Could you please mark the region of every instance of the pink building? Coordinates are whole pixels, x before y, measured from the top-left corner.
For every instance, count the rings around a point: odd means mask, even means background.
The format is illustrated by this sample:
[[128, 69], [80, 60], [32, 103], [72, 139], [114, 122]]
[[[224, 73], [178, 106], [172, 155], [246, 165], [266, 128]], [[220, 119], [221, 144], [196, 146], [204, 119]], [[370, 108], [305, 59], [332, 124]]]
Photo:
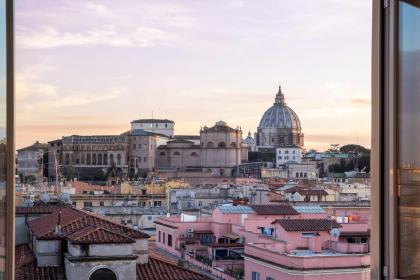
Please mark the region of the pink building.
[[233, 279], [242, 276], [246, 279], [258, 280], [291, 279], [369, 279], [370, 275], [369, 235], [370, 231], [367, 219], [357, 219], [343, 223], [338, 223], [336, 217], [331, 218], [321, 207], [310, 205], [293, 206], [288, 204], [280, 205], [258, 205], [220, 206], [213, 210], [212, 216], [198, 217], [185, 215], [159, 218], [156, 222], [156, 247], [186, 260], [224, 279]]

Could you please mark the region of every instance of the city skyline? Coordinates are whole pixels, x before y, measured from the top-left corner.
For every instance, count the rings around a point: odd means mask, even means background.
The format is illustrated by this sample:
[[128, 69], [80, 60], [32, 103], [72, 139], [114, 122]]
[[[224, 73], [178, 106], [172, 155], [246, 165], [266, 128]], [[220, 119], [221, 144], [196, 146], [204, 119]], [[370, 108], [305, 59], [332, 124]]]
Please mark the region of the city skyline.
[[[222, 119], [233, 127], [241, 126], [245, 135], [250, 131], [254, 133], [265, 110], [272, 105], [279, 84], [281, 84], [288, 104], [301, 118], [306, 148], [327, 149], [331, 143], [355, 143], [370, 147], [370, 29], [365, 26], [370, 24], [371, 6], [364, 1], [345, 2], [325, 0], [308, 5], [303, 1], [288, 2], [268, 1], [262, 6], [249, 1], [192, 2], [132, 1], [121, 2], [107, 1], [45, 1], [36, 4], [31, 1], [19, 1], [16, 6], [17, 126], [17, 149], [26, 146], [38, 140], [42, 142], [53, 140], [65, 135], [119, 134], [128, 130], [130, 121], [141, 118], [166, 118], [176, 121], [176, 134], [198, 134], [201, 126], [210, 126]], [[76, 14], [80, 24], [74, 25]]]

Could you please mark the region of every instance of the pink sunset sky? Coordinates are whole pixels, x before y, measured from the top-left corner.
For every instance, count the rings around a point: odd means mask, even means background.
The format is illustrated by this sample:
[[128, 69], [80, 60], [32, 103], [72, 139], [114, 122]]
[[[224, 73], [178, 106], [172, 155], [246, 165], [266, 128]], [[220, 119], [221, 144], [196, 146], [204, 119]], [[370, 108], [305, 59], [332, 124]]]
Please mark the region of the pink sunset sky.
[[198, 134], [200, 127], [224, 119], [231, 127], [241, 126], [245, 135], [249, 131], [254, 132], [265, 110], [272, 105], [280, 82], [288, 104], [299, 115], [305, 135], [305, 147], [324, 150], [332, 143], [342, 144], [353, 143], [370, 146], [370, 80], [371, 12], [370, 1], [312, 0], [288, 0], [244, 1], [239, 0], [203, 1], [113, 0], [91, 1], [59, 0], [18, 0], [16, 4], [16, 31], [17, 147], [23, 147], [38, 140], [44, 142], [60, 138], [64, 135], [117, 134], [127, 131], [131, 120], [141, 118], [167, 118], [176, 121], [176, 134]]

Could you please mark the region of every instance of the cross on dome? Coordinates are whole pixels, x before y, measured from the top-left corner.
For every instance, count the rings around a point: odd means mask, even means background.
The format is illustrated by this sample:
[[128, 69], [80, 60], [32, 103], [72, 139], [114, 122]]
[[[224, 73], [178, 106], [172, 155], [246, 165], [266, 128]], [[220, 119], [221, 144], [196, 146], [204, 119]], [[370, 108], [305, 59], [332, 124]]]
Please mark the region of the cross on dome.
[[281, 88], [281, 85], [279, 85], [279, 90], [276, 96], [275, 100], [275, 104], [278, 104], [282, 106], [286, 105], [284, 95]]

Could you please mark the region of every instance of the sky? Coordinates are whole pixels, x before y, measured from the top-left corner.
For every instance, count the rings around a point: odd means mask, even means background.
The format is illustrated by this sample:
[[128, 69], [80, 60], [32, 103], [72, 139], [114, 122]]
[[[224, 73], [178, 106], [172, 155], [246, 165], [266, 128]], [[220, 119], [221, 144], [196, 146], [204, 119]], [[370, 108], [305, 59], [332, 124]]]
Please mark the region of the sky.
[[324, 150], [331, 144], [355, 143], [370, 147], [370, 63], [371, 41], [371, 1], [361, 0], [348, 1], [336, 0], [268, 0], [260, 1], [226, 0], [199, 1], [121, 0], [82, 1], [74, 0], [18, 0], [16, 4], [16, 89], [17, 147], [23, 147], [37, 141], [49, 141], [68, 135], [118, 134], [129, 130], [131, 120], [142, 118], [167, 118], [175, 121], [176, 134], [198, 134], [201, 126], [209, 126], [222, 119], [232, 127], [240, 126], [246, 135], [250, 131], [254, 133], [264, 112], [272, 105], [280, 83], [288, 105], [300, 116], [306, 147]]

